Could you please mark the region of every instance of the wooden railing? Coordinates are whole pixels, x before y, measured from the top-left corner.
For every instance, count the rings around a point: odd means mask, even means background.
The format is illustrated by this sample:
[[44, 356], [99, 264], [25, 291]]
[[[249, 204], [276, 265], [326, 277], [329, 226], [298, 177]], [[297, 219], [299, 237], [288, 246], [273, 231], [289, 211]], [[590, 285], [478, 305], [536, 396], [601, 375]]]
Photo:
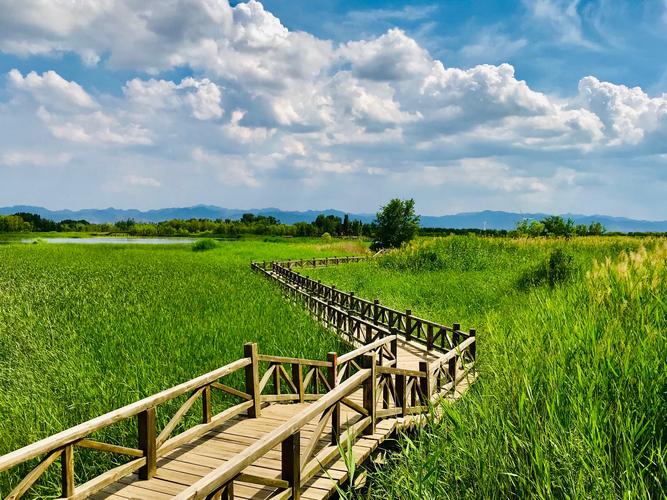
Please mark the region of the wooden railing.
[[[263, 485], [276, 489], [275, 498], [299, 498], [300, 488], [324, 467], [339, 456], [338, 443], [357, 440], [360, 436], [373, 433], [379, 419], [394, 417], [405, 417], [426, 412], [431, 402], [456, 389], [458, 382], [474, 368], [476, 355], [474, 330], [462, 333], [458, 326], [446, 327], [359, 298], [352, 293], [346, 294], [296, 273], [289, 268], [307, 263], [314, 266], [358, 261], [365, 258], [345, 258], [290, 261], [266, 264], [252, 263], [253, 268], [276, 280], [291, 299], [305, 304], [314, 317], [336, 331], [356, 349], [340, 356], [330, 352], [325, 361], [259, 354], [256, 343], [245, 344], [243, 358], [167, 390], [118, 409], [0, 457], [0, 473], [39, 459], [38, 463], [5, 498], [14, 499], [22, 497], [56, 461], [60, 462], [61, 496], [67, 498], [84, 498], [136, 471], [142, 479], [150, 479], [156, 473], [157, 459], [241, 414], [251, 418], [260, 417], [264, 406], [277, 403], [311, 402], [309, 406], [180, 494], [179, 499], [202, 498], [221, 495], [233, 499], [234, 481], [241, 481]], [[129, 461], [107, 471], [80, 485], [74, 483], [74, 453], [76, 448], [87, 448], [127, 457]], [[443, 353], [430, 363], [427, 356], [416, 371], [398, 368], [399, 339], [422, 341], [425, 330], [428, 350], [435, 349]], [[91, 435], [119, 422], [136, 418], [137, 446], [122, 446], [92, 439]], [[278, 444], [282, 449], [280, 478], [255, 476], [242, 471]], [[158, 407], [183, 396], [187, 398], [161, 429], [157, 429], [156, 414]], [[214, 390], [241, 401], [213, 415], [211, 399]], [[201, 422], [188, 428], [184, 418], [200, 400]], [[315, 430], [301, 452], [301, 429], [315, 421]], [[244, 385], [240, 388], [222, 380], [243, 369]], [[353, 410], [358, 416], [345, 423], [341, 422], [341, 404]], [[328, 425], [331, 430], [331, 443], [318, 451], [316, 447]], [[349, 397], [356, 391], [362, 392], [361, 404]]]
[[[148, 479], [155, 473], [157, 458], [211, 430], [229, 419], [246, 411], [251, 415], [256, 413], [260, 406], [253, 384], [248, 385], [248, 374], [252, 381], [256, 376], [258, 359], [256, 345], [248, 343], [245, 347], [245, 357], [199, 377], [103, 415], [0, 457], [0, 473], [37, 458], [41, 458], [38, 464], [5, 498], [14, 499], [22, 497], [55, 461], [60, 460], [61, 472], [61, 496], [68, 498], [84, 498], [114, 482], [125, 475], [138, 471], [140, 478]], [[99, 475], [86, 483], [76, 486], [74, 480], [74, 453], [76, 447], [89, 448], [104, 452], [131, 457], [130, 461]], [[89, 439], [90, 435], [121, 421], [136, 418], [138, 442], [136, 447], [127, 447]], [[159, 433], [156, 427], [156, 410], [161, 405], [187, 393], [188, 398]], [[211, 410], [211, 392], [216, 389], [241, 398], [243, 402], [230, 407], [213, 416]], [[197, 400], [201, 400], [202, 422], [175, 436], [171, 436], [178, 425]], [[241, 369], [246, 369], [246, 392], [230, 388], [218, 381]]]
[[455, 323], [450, 327], [413, 315], [411, 310], [399, 311], [381, 304], [378, 299], [371, 301], [360, 297], [354, 292], [345, 293], [333, 285], [329, 286], [303, 275], [291, 268], [305, 265], [315, 266], [341, 264], [366, 260], [367, 256], [339, 258], [266, 262], [255, 262], [251, 264], [253, 269], [275, 279], [289, 292], [301, 292], [308, 307], [319, 319], [323, 313], [329, 325], [336, 329], [348, 331], [340, 321], [348, 321], [352, 318], [359, 322], [359, 326], [370, 324], [376, 327], [383, 327], [385, 331], [399, 334], [409, 341], [416, 341], [426, 346], [427, 350], [436, 349], [443, 352], [449, 351], [467, 339], [476, 335], [475, 328], [467, 332], [462, 331], [460, 323]]

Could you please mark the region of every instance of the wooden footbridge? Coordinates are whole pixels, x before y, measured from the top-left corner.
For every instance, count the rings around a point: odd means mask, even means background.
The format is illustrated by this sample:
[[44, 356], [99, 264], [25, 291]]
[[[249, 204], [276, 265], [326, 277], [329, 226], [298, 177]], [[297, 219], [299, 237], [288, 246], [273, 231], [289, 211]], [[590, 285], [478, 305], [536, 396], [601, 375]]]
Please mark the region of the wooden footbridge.
[[[341, 452], [360, 465], [397, 432], [423, 423], [431, 405], [445, 399], [456, 399], [474, 379], [475, 331], [463, 332], [458, 324], [448, 327], [413, 316], [410, 311], [398, 311], [313, 280], [294, 269], [359, 261], [364, 257], [346, 257], [251, 264], [253, 269], [280, 284], [289, 299], [304, 304], [313, 317], [342, 336], [356, 349], [340, 356], [331, 352], [324, 361], [266, 355], [259, 352], [256, 344], [245, 344], [242, 358], [218, 369], [0, 457], [0, 473], [18, 466], [29, 471], [6, 499], [22, 498], [53, 463], [60, 463], [60, 490], [53, 494], [66, 498], [160, 499], [240, 498], [245, 499], [318, 499], [331, 497], [348, 479], [348, 465]], [[75, 484], [74, 457], [77, 449], [95, 450], [119, 457], [116, 466], [82, 484]], [[136, 418], [137, 446], [123, 446], [92, 439], [95, 434], [116, 423]], [[178, 398], [186, 399], [167, 424], [158, 430], [155, 417], [159, 407]], [[238, 401], [215, 413], [212, 402], [216, 392]], [[200, 406], [198, 422], [188, 426], [186, 416], [196, 404]], [[25, 467], [38, 461], [32, 470]]]

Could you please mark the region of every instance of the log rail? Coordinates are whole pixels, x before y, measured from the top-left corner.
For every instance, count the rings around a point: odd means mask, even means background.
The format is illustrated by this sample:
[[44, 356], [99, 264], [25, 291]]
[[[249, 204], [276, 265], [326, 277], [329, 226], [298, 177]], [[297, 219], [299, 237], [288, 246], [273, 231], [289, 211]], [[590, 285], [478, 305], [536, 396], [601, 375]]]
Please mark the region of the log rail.
[[[403, 418], [428, 412], [430, 404], [456, 391], [457, 384], [475, 368], [475, 331], [463, 332], [458, 324], [448, 327], [361, 298], [301, 275], [294, 267], [331, 265], [363, 261], [366, 257], [335, 257], [251, 264], [253, 269], [276, 281], [291, 300], [303, 304], [315, 318], [339, 334], [355, 349], [340, 356], [330, 352], [325, 361], [260, 354], [255, 343], [245, 344], [242, 358], [191, 380], [58, 433], [0, 457], [0, 473], [38, 460], [37, 465], [3, 498], [18, 499], [25, 495], [54, 463], [60, 463], [60, 493], [62, 498], [86, 498], [133, 473], [147, 481], [156, 474], [158, 460], [180, 447], [196, 440], [234, 418], [259, 418], [267, 405], [308, 403], [307, 407], [175, 496], [180, 499], [234, 498], [234, 484], [240, 481], [275, 489], [273, 498], [299, 498], [301, 489], [321, 470], [340, 457], [338, 443], [349, 442], [374, 433], [379, 422], [385, 419]], [[75, 484], [74, 456], [76, 448], [87, 448], [124, 457], [127, 461], [79, 485]], [[92, 435], [116, 423], [135, 419], [137, 445], [119, 445], [92, 439]], [[282, 450], [280, 478], [251, 475], [245, 469], [277, 446]], [[399, 351], [416, 344], [424, 355], [416, 370], [399, 368]], [[156, 415], [159, 407], [180, 397], [185, 400], [165, 425], [158, 429]], [[214, 391], [238, 401], [213, 415], [211, 400]], [[358, 415], [354, 424], [345, 426], [341, 421], [342, 406]], [[199, 424], [184, 418], [196, 404], [200, 406]], [[236, 388], [229, 377], [237, 372], [244, 374], [244, 386]], [[331, 444], [318, 450], [325, 428], [330, 429]], [[314, 424], [315, 432], [307, 432], [308, 442], [302, 441], [304, 426]]]

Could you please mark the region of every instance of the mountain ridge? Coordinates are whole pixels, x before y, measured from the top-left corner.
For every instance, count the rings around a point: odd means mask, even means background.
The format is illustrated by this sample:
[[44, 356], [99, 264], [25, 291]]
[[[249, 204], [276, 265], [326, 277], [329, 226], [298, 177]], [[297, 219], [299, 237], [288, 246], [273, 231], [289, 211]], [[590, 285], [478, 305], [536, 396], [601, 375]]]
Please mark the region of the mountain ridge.
[[[17, 205], [0, 208], [0, 215], [7, 215], [19, 212], [35, 213], [43, 217], [56, 221], [67, 219], [84, 219], [93, 223], [114, 222], [131, 218], [139, 222], [158, 222], [170, 219], [208, 218], [211, 219], [237, 219], [245, 213], [252, 213], [256, 215], [272, 216], [286, 224], [292, 224], [296, 222], [312, 222], [319, 214], [342, 216], [348, 213], [351, 219], [358, 219], [368, 223], [375, 219], [375, 214], [347, 212], [335, 209], [296, 211], [282, 210], [274, 207], [246, 209], [233, 209], [210, 205], [201, 204], [187, 207], [172, 207], [148, 210], [108, 208], [101, 209], [61, 210], [52, 210], [37, 206], [27, 205]], [[476, 212], [465, 212], [443, 215], [421, 215], [421, 225], [425, 228], [442, 228], [463, 229], [467, 228], [486, 229], [513, 229], [518, 221], [525, 219], [541, 219], [553, 214], [536, 212], [530, 213], [485, 210]], [[667, 232], [667, 221], [653, 221], [597, 214], [593, 215], [575, 214], [559, 214], [566, 218], [572, 218], [576, 224], [589, 224], [594, 221], [602, 223], [608, 231], [629, 232]]]

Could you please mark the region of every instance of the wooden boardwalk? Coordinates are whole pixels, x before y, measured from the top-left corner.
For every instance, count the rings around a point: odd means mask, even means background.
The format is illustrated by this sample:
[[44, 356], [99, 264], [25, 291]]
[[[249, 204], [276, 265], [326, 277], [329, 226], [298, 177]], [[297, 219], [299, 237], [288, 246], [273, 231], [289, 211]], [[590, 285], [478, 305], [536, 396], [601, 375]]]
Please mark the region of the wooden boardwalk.
[[[279, 283], [293, 300], [301, 301], [317, 319], [339, 333], [357, 348], [341, 357], [331, 352], [326, 361], [260, 355], [255, 344], [245, 344], [244, 358], [198, 378], [1, 457], [0, 471], [42, 456], [41, 462], [7, 498], [20, 498], [49, 465], [59, 459], [62, 473], [62, 497], [103, 499], [232, 498], [246, 499], [289, 498], [320, 499], [331, 497], [348, 479], [348, 470], [340, 450], [350, 448], [356, 464], [361, 466], [386, 441], [402, 430], [423, 424], [431, 403], [458, 398], [474, 380], [475, 337], [456, 328], [419, 326], [420, 318], [388, 309], [383, 314], [377, 301], [366, 312], [343, 297], [305, 281], [291, 269], [297, 261], [285, 263], [253, 264], [253, 268]], [[74, 484], [73, 456], [75, 445], [133, 457], [130, 461], [78, 486]], [[86, 437], [113, 422], [137, 416], [139, 439], [137, 448], [100, 443]], [[169, 423], [158, 434], [155, 423], [155, 407], [179, 396], [188, 397]], [[211, 390], [219, 390], [242, 401], [212, 416]], [[201, 399], [202, 422], [172, 437], [183, 417]], [[237, 370], [245, 371], [245, 389], [235, 388], [219, 382]], [[439, 349], [438, 331], [453, 345]], [[423, 328], [425, 340], [417, 333]], [[323, 265], [336, 264], [328, 259]]]

